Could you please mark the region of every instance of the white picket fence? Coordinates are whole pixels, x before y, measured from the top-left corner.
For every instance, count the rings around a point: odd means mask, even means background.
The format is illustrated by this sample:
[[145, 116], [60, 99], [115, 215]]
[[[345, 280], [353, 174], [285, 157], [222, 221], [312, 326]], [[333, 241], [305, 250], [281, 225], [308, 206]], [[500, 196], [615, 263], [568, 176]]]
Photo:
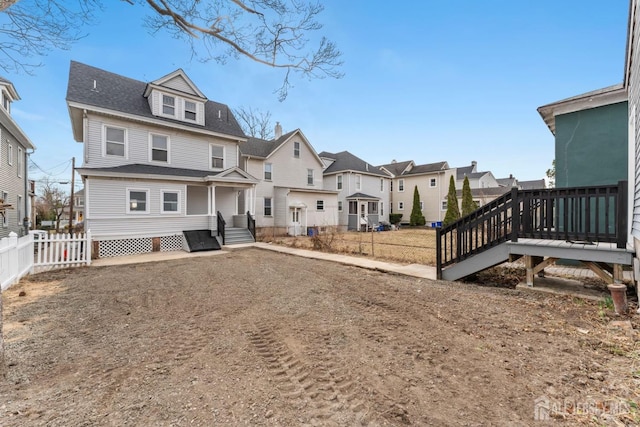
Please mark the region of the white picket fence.
[[16, 283], [25, 275], [53, 269], [91, 265], [91, 233], [38, 235], [38, 240], [34, 241], [34, 235], [30, 234], [19, 238], [12, 232], [9, 237], [0, 240], [0, 285], [3, 290]]

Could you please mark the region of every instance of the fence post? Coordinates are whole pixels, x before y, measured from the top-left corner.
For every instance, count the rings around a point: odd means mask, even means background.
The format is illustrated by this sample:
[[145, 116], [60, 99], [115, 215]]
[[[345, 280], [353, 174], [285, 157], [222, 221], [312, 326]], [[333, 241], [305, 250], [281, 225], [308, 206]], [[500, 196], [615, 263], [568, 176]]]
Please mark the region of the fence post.
[[10, 232], [8, 237], [9, 241], [9, 247], [11, 248], [8, 253], [9, 253], [9, 262], [8, 266], [10, 279], [8, 283], [9, 286], [15, 283], [19, 271], [18, 252], [17, 248], [18, 242], [18, 235], [14, 232]]
[[627, 240], [627, 231], [628, 199], [628, 181], [623, 180], [618, 182], [618, 188], [616, 212], [616, 234], [617, 248], [625, 249]]
[[92, 261], [92, 247], [91, 232], [89, 229], [85, 234], [85, 253], [87, 265], [90, 266]]

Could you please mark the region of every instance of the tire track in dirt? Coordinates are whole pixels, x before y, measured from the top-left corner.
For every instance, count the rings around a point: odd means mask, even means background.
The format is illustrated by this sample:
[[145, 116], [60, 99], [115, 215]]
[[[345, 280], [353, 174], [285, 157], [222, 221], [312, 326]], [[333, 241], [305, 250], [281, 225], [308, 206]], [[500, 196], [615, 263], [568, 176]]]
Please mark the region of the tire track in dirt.
[[357, 384], [357, 380], [348, 372], [338, 366], [331, 334], [325, 333], [319, 339], [319, 345], [314, 347], [325, 348], [319, 354], [298, 356], [281, 340], [277, 336], [274, 328], [266, 325], [244, 328], [246, 335], [256, 352], [264, 361], [275, 379], [277, 389], [290, 405], [297, 408], [310, 407], [308, 424], [322, 426], [353, 424], [368, 425], [372, 422], [366, 402], [358, 398], [362, 391]]

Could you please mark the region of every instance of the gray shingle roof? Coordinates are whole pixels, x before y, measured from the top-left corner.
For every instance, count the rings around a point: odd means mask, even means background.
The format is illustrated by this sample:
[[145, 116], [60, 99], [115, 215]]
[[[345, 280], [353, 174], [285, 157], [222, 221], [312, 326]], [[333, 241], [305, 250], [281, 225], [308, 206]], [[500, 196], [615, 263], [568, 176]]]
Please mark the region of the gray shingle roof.
[[[472, 197], [496, 197], [511, 191], [511, 188], [503, 187], [489, 187], [485, 188], [479, 188], [471, 189]], [[456, 191], [458, 199], [462, 197], [462, 190], [458, 190]]]
[[431, 173], [441, 171], [447, 168], [447, 161], [442, 161], [444, 162], [439, 162], [435, 163], [419, 165], [414, 166], [411, 170], [402, 175], [414, 175], [427, 173]]
[[[471, 165], [471, 166], [462, 167], [458, 167], [456, 171], [456, 180], [460, 180], [464, 179], [465, 175], [470, 177], [471, 178], [473, 173], [477, 172], [473, 172], [476, 166], [475, 165]], [[483, 172], [480, 176], [484, 175], [484, 173]]]
[[526, 190], [538, 189], [542, 189], [546, 188], [546, 183], [544, 179], [539, 180], [519, 181], [519, 185], [521, 189]]
[[298, 131], [298, 129], [284, 134], [276, 140], [265, 140], [258, 138], [249, 137], [248, 141], [240, 144], [240, 150], [242, 155], [257, 157], [266, 158], [294, 133]]
[[[224, 104], [212, 101], [205, 101], [205, 126], [152, 115], [148, 100], [143, 95], [147, 86], [147, 83], [126, 77], [84, 64], [75, 61], [71, 61], [66, 99], [69, 102], [75, 102], [123, 113], [159, 120], [228, 135], [246, 138], [244, 134], [228, 106]], [[218, 119], [219, 110], [222, 118]], [[96, 87], [94, 91], [94, 81]]]
[[502, 178], [496, 179], [496, 181], [500, 186], [507, 187], [511, 187], [516, 186], [518, 180], [514, 177], [509, 177], [507, 178]]
[[99, 168], [77, 168], [82, 171], [87, 170], [98, 172], [106, 172], [126, 175], [127, 174], [138, 174], [161, 175], [171, 176], [190, 177], [200, 178], [208, 176], [216, 176], [219, 172], [200, 170], [177, 168], [153, 165], [141, 164], [128, 164], [120, 166]]
[[347, 151], [343, 151], [338, 153], [331, 153], [324, 151], [318, 154], [321, 157], [326, 157], [336, 160], [322, 173], [327, 174], [337, 173], [345, 171], [353, 171], [386, 177], [390, 176], [388, 174], [377, 167], [368, 163]]
[[379, 166], [380, 168], [383, 167], [395, 176], [397, 176], [401, 175], [403, 171], [407, 168], [407, 166], [413, 162], [412, 160], [407, 160], [409, 161], [395, 162]]

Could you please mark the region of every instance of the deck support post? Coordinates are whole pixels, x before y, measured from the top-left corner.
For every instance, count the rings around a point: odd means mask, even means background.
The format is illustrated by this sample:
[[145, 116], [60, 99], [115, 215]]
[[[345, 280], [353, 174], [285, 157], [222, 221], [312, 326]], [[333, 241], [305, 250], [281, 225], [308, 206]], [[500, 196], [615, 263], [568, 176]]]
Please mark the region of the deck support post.
[[[613, 276], [610, 274], [597, 263], [593, 262], [589, 262], [583, 261], [584, 264], [595, 273], [599, 277], [603, 280], [608, 284], [614, 284], [614, 276], [616, 275], [615, 270], [615, 264], [614, 267], [614, 274]], [[622, 274], [620, 271], [620, 277]], [[620, 268], [621, 271], [621, 265]]]
[[529, 255], [525, 255], [524, 258], [525, 262], [526, 274], [526, 282], [527, 286], [531, 287], [533, 286], [534, 274], [534, 257]]

